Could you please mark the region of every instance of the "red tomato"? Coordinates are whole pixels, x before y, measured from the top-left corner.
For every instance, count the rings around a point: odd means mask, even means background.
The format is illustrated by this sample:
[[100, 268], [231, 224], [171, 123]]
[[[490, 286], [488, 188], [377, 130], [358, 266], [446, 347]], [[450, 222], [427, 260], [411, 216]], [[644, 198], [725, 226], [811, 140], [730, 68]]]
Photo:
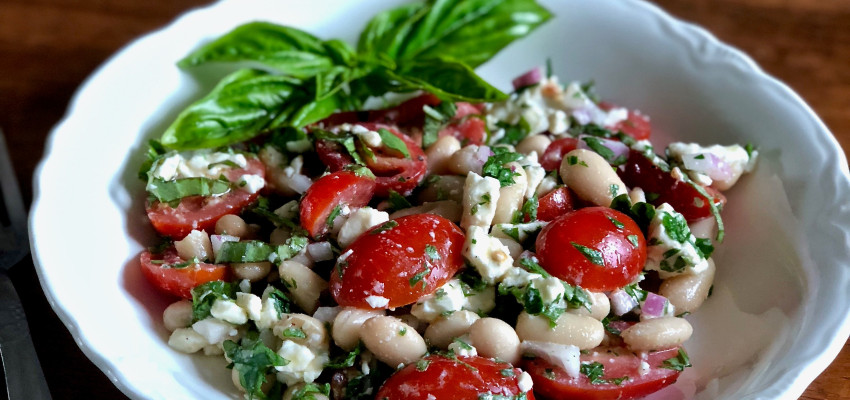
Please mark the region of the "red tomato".
[[557, 218], [542, 229], [536, 241], [536, 249], [541, 266], [553, 275], [570, 283], [592, 291], [607, 291], [616, 289], [633, 282], [642, 270], [646, 260], [646, 246], [645, 239], [639, 227], [630, 217], [618, 211], [605, 207], [590, 207], [580, 209]]
[[540, 197], [537, 212], [537, 219], [541, 221], [551, 221], [562, 215], [566, 214], [574, 209], [574, 203], [572, 193], [565, 187], [559, 187]]
[[548, 146], [540, 160], [540, 165], [547, 171], [558, 171], [564, 156], [571, 151], [576, 149], [578, 144], [578, 139], [569, 137], [560, 139], [554, 141]]
[[[646, 194], [648, 198], [652, 199], [651, 203], [657, 206], [663, 203], [667, 203], [684, 216], [689, 223], [712, 215], [709, 199], [698, 192], [691, 184], [683, 182], [675, 178], [671, 174], [660, 169], [641, 153], [631, 149], [626, 165], [618, 173], [628, 187], [641, 187]], [[726, 200], [724, 196], [712, 188], [705, 188], [706, 192], [713, 197], [714, 201], [722, 205]]]
[[[168, 205], [157, 201], [147, 204], [146, 209], [149, 220], [160, 235], [167, 236], [177, 240], [182, 239], [194, 229], [211, 232], [219, 218], [227, 214], [238, 214], [257, 199], [259, 193], [250, 193], [244, 190], [235, 188], [229, 192], [219, 197], [211, 197], [195, 196], [183, 198], [177, 207], [173, 208]], [[242, 175], [254, 175], [265, 176], [265, 168], [260, 160], [249, 158], [246, 168], [231, 169], [223, 174], [232, 182], [237, 182]]]
[[[371, 158], [364, 153], [359, 153], [366, 165], [376, 176], [376, 183], [375, 194], [384, 197], [389, 195], [390, 189], [405, 196], [409, 195], [424, 178], [426, 174], [427, 164], [424, 152], [411, 138], [388, 125], [369, 123], [361, 123], [359, 124], [370, 130], [386, 129], [404, 142], [409, 154], [409, 159], [399, 152], [385, 147], [377, 148], [369, 148], [375, 157]], [[339, 171], [349, 164], [354, 163], [352, 159], [339, 144], [322, 140], [318, 140], [316, 144], [317, 153], [322, 162], [329, 167], [331, 171]]]
[[[598, 362], [604, 366], [604, 375], [600, 378], [608, 380], [626, 377], [631, 378], [618, 384], [610, 383], [592, 384], [587, 376], [581, 375], [577, 378], [572, 378], [563, 370], [540, 358], [524, 361], [522, 366], [531, 376], [534, 382], [534, 392], [542, 399], [600, 400], [626, 400], [638, 398], [649, 395], [677, 381], [680, 371], [660, 367], [664, 361], [677, 356], [678, 348], [648, 353], [645, 360], [623, 348], [607, 350], [595, 350], [580, 356], [580, 362], [585, 363]], [[640, 367], [642, 360], [649, 364], [649, 371], [641, 376]]]
[[[635, 110], [629, 110], [628, 113], [627, 119], [620, 122], [613, 126], [605, 127], [615, 132], [621, 131], [637, 140], [649, 140], [651, 133], [651, 126], [649, 117]], [[607, 111], [618, 106], [608, 103], [603, 102], [599, 104], [602, 109]]]
[[[464, 264], [462, 253], [464, 238], [462, 231], [452, 222], [440, 216], [429, 214], [418, 214], [398, 218], [373, 228], [368, 232], [358, 237], [339, 257], [335, 271], [331, 273], [330, 292], [339, 305], [363, 308], [393, 308], [408, 305], [435, 291], [449, 280]], [[372, 307], [367, 301], [369, 296], [379, 296], [389, 300], [388, 305]]]
[[[143, 274], [147, 280], [163, 292], [188, 299], [192, 299], [191, 289], [197, 286], [212, 281], [229, 281], [231, 273], [230, 268], [224, 265], [202, 263], [194, 264], [181, 268], [173, 268], [168, 266], [186, 262], [177, 255], [177, 251], [172, 247], [159, 255], [153, 255], [147, 250], [141, 253], [140, 262]], [[161, 260], [163, 263], [155, 263], [151, 260]]]
[[436, 95], [426, 93], [403, 102], [393, 107], [385, 109], [372, 111], [369, 114], [369, 121], [380, 123], [394, 124], [399, 126], [412, 125], [421, 127], [424, 124], [425, 114], [422, 108], [426, 105], [434, 107], [442, 102]]
[[[489, 394], [504, 396], [498, 398], [514, 398], [522, 393], [518, 384], [518, 378], [522, 371], [508, 364], [477, 356], [460, 356], [454, 359], [439, 355], [431, 355], [416, 363], [412, 363], [399, 370], [387, 380], [379, 390], [375, 398], [382, 399], [426, 400], [433, 399], [478, 399], [480, 395]], [[526, 399], [533, 400], [534, 395], [529, 391]]]
[[336, 207], [344, 205], [351, 207], [362, 207], [368, 204], [375, 190], [376, 184], [370, 177], [360, 176], [350, 171], [338, 171], [322, 177], [315, 181], [305, 193], [300, 204], [300, 224], [312, 237], [317, 238], [323, 235], [328, 229], [328, 218]]

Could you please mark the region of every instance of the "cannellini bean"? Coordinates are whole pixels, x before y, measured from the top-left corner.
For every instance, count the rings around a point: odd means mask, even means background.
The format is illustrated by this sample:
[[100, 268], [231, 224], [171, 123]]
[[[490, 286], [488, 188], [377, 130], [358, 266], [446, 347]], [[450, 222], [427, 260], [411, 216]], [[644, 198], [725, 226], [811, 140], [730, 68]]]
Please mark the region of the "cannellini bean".
[[[317, 319], [305, 314], [283, 314], [281, 320], [274, 324], [272, 328], [274, 335], [283, 340], [289, 340], [302, 345], [315, 349], [322, 349], [327, 350], [329, 346], [329, 336], [323, 323]], [[293, 334], [292, 329], [297, 329], [304, 333], [304, 337], [298, 337], [297, 333]]]
[[610, 300], [604, 293], [596, 292], [588, 292], [591, 300], [591, 310], [589, 311], [583, 307], [575, 309], [571, 308], [566, 311], [578, 315], [589, 316], [600, 321], [608, 315], [610, 311]]
[[284, 227], [280, 227], [273, 230], [270, 235], [269, 243], [272, 245], [277, 246], [285, 244], [286, 241], [291, 238], [292, 234], [291, 229]]
[[499, 191], [500, 192], [496, 208], [496, 212], [493, 220], [493, 224], [506, 223], [510, 223], [513, 217], [514, 212], [520, 208], [525, 198], [525, 194], [527, 186], [527, 177], [524, 169], [517, 163], [513, 162], [505, 165], [515, 171], [519, 175], [513, 176], [514, 183], [508, 186], [501, 187]]
[[640, 187], [634, 187], [629, 193], [628, 192], [631, 203], [634, 204], [641, 202], [646, 202], [646, 198], [645, 193]]
[[716, 234], [716, 219], [712, 217], [707, 217], [688, 224], [691, 232], [694, 236], [698, 238], [709, 239], [713, 239]]
[[546, 148], [553, 142], [548, 136], [541, 134], [536, 134], [534, 135], [530, 135], [520, 141], [516, 147], [517, 152], [528, 155], [532, 152], [537, 152], [538, 157], [544, 155]]
[[582, 149], [576, 149], [566, 154], [560, 166], [559, 173], [564, 183], [569, 187], [582, 199], [599, 206], [610, 206], [614, 197], [627, 193], [625, 185], [605, 159], [593, 151]]
[[426, 354], [427, 348], [424, 340], [417, 331], [397, 318], [389, 316], [375, 316], [365, 321], [361, 330], [361, 338], [366, 348], [372, 352], [377, 359], [391, 366], [405, 365], [414, 362]]
[[192, 325], [192, 301], [184, 299], [173, 303], [166, 308], [163, 313], [163, 321], [165, 328], [171, 332], [181, 328], [186, 328]]
[[452, 343], [453, 339], [461, 336], [467, 333], [474, 322], [481, 318], [475, 313], [465, 310], [460, 310], [443, 317], [440, 317], [428, 326], [425, 331], [425, 338], [430, 345], [445, 349]]
[[[296, 393], [304, 388], [305, 384], [300, 383], [288, 387], [282, 396], [282, 400], [292, 400]], [[312, 393], [312, 392], [308, 395], [297, 398], [299, 399], [322, 400], [328, 400], [328, 397], [323, 394], [319, 393]]]
[[452, 200], [444, 200], [442, 201], [428, 202], [418, 206], [402, 209], [393, 213], [389, 217], [389, 219], [393, 220], [404, 216], [418, 214], [433, 214], [438, 215], [456, 223], [460, 223], [462, 210], [460, 203]]
[[248, 230], [248, 225], [239, 215], [228, 214], [221, 217], [215, 224], [215, 233], [219, 235], [225, 234], [230, 236], [243, 237], [247, 236]]
[[171, 348], [184, 353], [191, 354], [199, 351], [209, 344], [207, 340], [200, 334], [191, 328], [179, 328], [172, 332], [171, 336], [169, 337], [168, 344]]
[[513, 364], [519, 361], [521, 355], [519, 338], [513, 327], [507, 323], [499, 319], [489, 318], [482, 318], [473, 323], [469, 330], [469, 335], [470, 339], [480, 355], [485, 357], [501, 359], [509, 363]]
[[180, 257], [185, 260], [189, 260], [196, 258], [202, 261], [214, 258], [212, 247], [209, 236], [205, 231], [193, 230], [183, 239], [174, 242], [175, 249]]
[[280, 279], [283, 281], [292, 297], [294, 302], [306, 312], [310, 314], [314, 313], [318, 307], [320, 294], [328, 288], [328, 283], [309, 268], [300, 263], [293, 261], [284, 261], [280, 264], [279, 271]]
[[271, 270], [271, 262], [251, 262], [247, 263], [230, 263], [235, 276], [239, 279], [246, 279], [252, 282], [258, 281], [266, 277]]
[[448, 161], [448, 171], [454, 174], [466, 176], [470, 172], [474, 172], [480, 175], [483, 164], [478, 154], [480, 146], [474, 145], [468, 145], [453, 154]]
[[692, 312], [699, 308], [708, 296], [709, 291], [713, 283], [716, 269], [713, 259], [708, 258], [708, 267], [704, 270], [696, 274], [685, 274], [674, 276], [663, 281], [660, 287], [659, 292], [662, 296], [666, 297], [675, 308], [677, 312]]
[[418, 195], [418, 200], [423, 203], [428, 202], [433, 202], [445, 200], [451, 200], [458, 203], [462, 202], [465, 182], [465, 177], [453, 175], [432, 175], [432, 178], [429, 178], [425, 186]]
[[524, 249], [521, 244], [512, 239], [508, 238], [497, 237], [498, 240], [509, 250], [509, 254], [513, 260], [518, 260]]
[[449, 173], [449, 161], [452, 155], [461, 149], [461, 144], [459, 140], [452, 136], [448, 135], [440, 138], [429, 147], [425, 152], [427, 160], [427, 169], [429, 174], [442, 174]]
[[521, 312], [517, 320], [516, 331], [520, 339], [543, 342], [557, 343], [567, 345], [574, 345], [582, 349], [590, 349], [598, 346], [603, 339], [605, 330], [601, 322], [591, 317], [565, 313], [556, 320], [556, 326], [551, 328], [549, 318], [537, 315], [530, 315], [525, 312]]
[[361, 329], [364, 322], [372, 317], [384, 315], [385, 310], [360, 309], [352, 307], [345, 307], [335, 316], [332, 326], [331, 334], [336, 345], [345, 350], [349, 351], [355, 348], [355, 347], [361, 339]]
[[673, 317], [660, 317], [639, 322], [621, 332], [621, 336], [626, 344], [631, 350], [638, 351], [645, 351], [665, 349], [680, 345], [686, 341], [691, 336], [693, 329], [689, 322], [683, 318]]

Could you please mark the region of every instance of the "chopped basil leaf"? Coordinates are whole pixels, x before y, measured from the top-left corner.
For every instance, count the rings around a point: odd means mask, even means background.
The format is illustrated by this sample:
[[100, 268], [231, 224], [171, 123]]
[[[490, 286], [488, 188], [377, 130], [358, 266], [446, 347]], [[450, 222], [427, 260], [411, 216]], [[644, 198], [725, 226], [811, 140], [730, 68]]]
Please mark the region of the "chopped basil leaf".
[[515, 124], [509, 124], [503, 121], [496, 122], [496, 126], [504, 130], [504, 136], [498, 139], [497, 143], [502, 144], [516, 145], [522, 140], [529, 135], [531, 128], [527, 121], [524, 118], [520, 117], [519, 122]]
[[505, 368], [500, 371], [500, 373], [502, 376], [509, 377], [515, 376], [515, 371], [511, 368]]
[[212, 163], [207, 166], [207, 169], [210, 169], [216, 166], [222, 165], [227, 166], [233, 168], [240, 168], [240, 166], [234, 162], [230, 160], [223, 160], [225, 161], [216, 162]]
[[672, 239], [680, 243], [685, 243], [690, 238], [690, 231], [684, 216], [678, 213], [675, 214], [664, 212], [661, 218], [661, 223], [665, 230], [667, 235]]
[[603, 255], [601, 251], [590, 248], [591, 247], [584, 246], [574, 242], [571, 242], [571, 245], [583, 255], [587, 260], [593, 264], [601, 266], [605, 266]]
[[638, 236], [636, 235], [628, 235], [627, 238], [630, 243], [636, 248], [640, 247], [639, 246]]
[[431, 362], [430, 360], [425, 359], [421, 359], [416, 362], [416, 369], [421, 372], [426, 371]]
[[515, 241], [518, 243], [522, 243], [521, 242], [519, 234], [519, 228], [515, 226], [510, 228], [509, 228], [502, 226], [501, 228], [502, 232], [509, 236], [510, 237]]
[[607, 217], [615, 227], [619, 229], [623, 229], [624, 228], [624, 224], [615, 218], [608, 216], [610, 217]]
[[402, 154], [405, 158], [410, 159], [410, 155], [409, 151], [405, 142], [397, 136], [388, 130], [384, 128], [379, 128], [377, 132], [380, 136], [383, 143], [386, 147], [394, 150]]
[[584, 137], [582, 139], [590, 149], [604, 158], [607, 162], [613, 166], [617, 166], [623, 164], [627, 161], [627, 157], [624, 155], [616, 156], [613, 150], [605, 146], [601, 140], [595, 137]]
[[238, 345], [230, 340], [224, 341], [222, 345], [225, 353], [231, 364], [227, 366], [236, 370], [239, 376], [240, 385], [246, 390], [247, 399], [264, 399], [265, 395], [261, 388], [266, 381], [266, 375], [274, 373], [276, 367], [288, 365], [289, 361], [283, 358], [266, 346], [259, 338], [257, 332], [253, 331], [247, 334]]
[[202, 177], [196, 177], [192, 178], [184, 178], [175, 180], [167, 181], [160, 178], [154, 178], [150, 180], [146, 188], [149, 193], [161, 203], [170, 203], [186, 197], [195, 196], [203, 196], [207, 197], [220, 195], [228, 192], [231, 188], [231, 184], [227, 180], [213, 179]]
[[690, 361], [688, 356], [684, 349], [680, 347], [676, 356], [669, 359], [663, 361], [661, 368], [669, 369], [682, 372], [684, 368], [691, 367]]
[[286, 338], [300, 338], [302, 339], [307, 337], [305, 332], [301, 329], [299, 328], [291, 327], [286, 329], [282, 332], [282, 336]]
[[373, 229], [370, 233], [373, 234], [379, 234], [389, 230], [397, 226], [398, 226], [398, 222], [394, 221], [395, 220], [390, 220]]
[[273, 302], [278, 318], [280, 318], [283, 314], [291, 312], [293, 302], [281, 291], [279, 289], [275, 289], [269, 292], [268, 296]]
[[700, 154], [696, 156], [695, 155], [694, 159], [701, 159], [699, 160], [705, 159], [705, 155], [704, 154]]
[[596, 92], [595, 87], [595, 80], [590, 80], [590, 81], [583, 83], [580, 87], [582, 91], [591, 101], [598, 104], [601, 101], [600, 98]]
[[588, 167], [588, 165], [585, 161], [581, 160], [576, 156], [568, 156], [566, 159], [569, 165], [579, 165], [584, 167]]
[[223, 242], [216, 255], [215, 261], [217, 264], [224, 263], [235, 263], [258, 262], [270, 261], [270, 256], [277, 250], [272, 246], [266, 243], [259, 241], [241, 241], [239, 242]]
[[339, 369], [348, 368], [354, 366], [357, 356], [360, 355], [363, 349], [362, 341], [353, 349], [347, 353], [339, 356], [328, 362], [324, 367], [326, 368]]
[[422, 282], [422, 291], [427, 287], [427, 282], [423, 279], [431, 272], [430, 268], [426, 265], [424, 269], [413, 276], [409, 279], [409, 283], [411, 287], [415, 287], [418, 283]]
[[365, 165], [357, 150], [354, 137], [350, 135], [342, 134], [338, 134], [322, 129], [315, 129], [311, 131], [317, 139], [330, 141], [338, 143], [343, 146], [356, 164]]
[[580, 369], [581, 374], [587, 376], [591, 384], [595, 385], [604, 384], [610, 384], [619, 385], [625, 380], [629, 379], [627, 376], [610, 379], [603, 379], [604, 373], [604, 365], [598, 362], [589, 363], [581, 364]]
[[[331, 388], [329, 383], [325, 383], [321, 385], [314, 383], [306, 383], [292, 393], [291, 400], [317, 400], [317, 398], [329, 398]], [[322, 397], [314, 396], [318, 394], [324, 395]], [[268, 398], [272, 398], [270, 395]]]
[[309, 242], [307, 238], [299, 235], [300, 236], [293, 236], [286, 240], [284, 245], [277, 246], [276, 253], [279, 257], [279, 261], [284, 261], [289, 259], [300, 253], [306, 246]]
[[620, 330], [610, 325], [610, 323], [618, 319], [616, 318], [618, 317], [609, 315], [610, 316], [607, 316], [601, 321], [605, 330], [613, 335], [619, 336], [622, 332]]
[[695, 247], [702, 257], [703, 258], [708, 259], [712, 254], [714, 250], [714, 247], [710, 239], [704, 238], [697, 238], [695, 242]]
[[391, 212], [412, 207], [412, 204], [403, 196], [394, 190], [390, 190], [389, 193], [388, 202], [391, 208], [386, 211]]
[[463, 340], [459, 338], [454, 338], [453, 342], [458, 344], [459, 347], [464, 350], [472, 350], [473, 348], [472, 346]]
[[439, 139], [439, 133], [442, 128], [449, 123], [456, 113], [457, 109], [455, 103], [448, 101], [444, 101], [434, 107], [426, 105], [422, 107], [425, 114], [425, 121], [423, 131], [422, 147], [427, 148]]
[[720, 215], [720, 209], [717, 203], [715, 202], [713, 197], [708, 194], [704, 187], [694, 182], [689, 181], [690, 185], [700, 194], [708, 200], [711, 212], [714, 217], [716, 221], [718, 230], [716, 236], [717, 242], [722, 242], [725, 234], [724, 224]]
[[537, 216], [539, 205], [539, 201], [537, 195], [535, 194], [527, 201], [523, 205], [520, 210], [516, 211], [512, 219], [511, 223], [516, 224], [526, 222], [532, 222], [537, 220]]
[[433, 261], [439, 260], [441, 258], [438, 252], [436, 247], [428, 243], [425, 247], [425, 253], [428, 258]]
[[625, 214], [635, 221], [645, 235], [647, 235], [649, 226], [655, 215], [656, 211], [654, 206], [650, 204], [642, 202], [639, 202], [632, 205], [631, 201], [627, 194], [621, 194], [613, 199], [610, 207]]
[[625, 286], [623, 289], [635, 302], [639, 304], [647, 298], [648, 292], [640, 288], [637, 283], [636, 283]]
[[334, 220], [341, 214], [342, 210], [342, 206], [343, 205], [339, 204], [333, 208], [331, 212], [328, 216], [326, 220], [326, 224], [328, 228], [329, 229], [333, 229], [334, 225]]
[[521, 175], [509, 167], [505, 167], [504, 164], [520, 160], [523, 156], [521, 154], [513, 152], [503, 147], [490, 147], [494, 154], [487, 159], [482, 168], [482, 175], [492, 177], [499, 181], [501, 187], [509, 186], [514, 183], [514, 177]]
[[192, 321], [198, 321], [203, 320], [210, 316], [210, 311], [216, 299], [229, 300], [233, 300], [236, 296], [236, 285], [231, 283], [220, 281], [211, 281], [197, 286], [191, 290], [192, 296]]

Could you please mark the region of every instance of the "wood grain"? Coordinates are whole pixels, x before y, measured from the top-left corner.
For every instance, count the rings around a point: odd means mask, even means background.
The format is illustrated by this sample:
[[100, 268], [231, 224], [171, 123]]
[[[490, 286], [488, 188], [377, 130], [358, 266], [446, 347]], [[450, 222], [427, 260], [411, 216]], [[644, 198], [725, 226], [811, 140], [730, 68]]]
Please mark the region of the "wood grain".
[[[206, 3], [200, 0], [143, 1], [108, 0], [3, 0], [0, 4], [0, 122], [12, 150], [12, 157], [27, 203], [32, 197], [31, 177], [43, 151], [45, 139], [51, 127], [60, 120], [74, 91], [109, 56], [136, 37], [166, 24], [182, 12]], [[822, 118], [844, 148], [850, 148], [850, 35], [850, 0], [659, 0], [655, 3], [677, 17], [700, 24], [724, 41], [749, 53], [766, 71], [787, 83], [805, 99]], [[23, 261], [12, 270], [12, 277], [24, 303], [40, 358], [55, 399], [118, 399], [125, 398], [83, 354], [50, 308], [39, 286], [31, 261]], [[812, 400], [850, 399], [850, 347], [846, 344], [840, 356], [808, 389], [801, 398]]]

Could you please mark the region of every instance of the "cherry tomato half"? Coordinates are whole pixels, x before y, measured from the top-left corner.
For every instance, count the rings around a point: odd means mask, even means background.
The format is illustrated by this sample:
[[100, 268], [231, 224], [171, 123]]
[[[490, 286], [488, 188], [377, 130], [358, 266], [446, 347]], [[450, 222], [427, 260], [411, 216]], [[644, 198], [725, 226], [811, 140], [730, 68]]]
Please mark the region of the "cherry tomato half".
[[[689, 223], [703, 218], [712, 216], [710, 199], [702, 195], [690, 184], [676, 179], [669, 173], [656, 166], [640, 152], [631, 150], [627, 161], [623, 169], [617, 172], [628, 187], [639, 187], [643, 189], [652, 204], [656, 205], [667, 203], [684, 216]], [[725, 196], [711, 187], [705, 189], [708, 194], [713, 197], [715, 202], [722, 205], [726, 202]]]
[[[678, 348], [648, 353], [644, 359], [625, 349], [618, 348], [607, 350], [594, 350], [588, 354], [581, 354], [580, 363], [601, 363], [605, 373], [599, 378], [607, 380], [629, 377], [618, 384], [612, 383], [594, 383], [585, 375], [573, 378], [560, 368], [540, 358], [524, 361], [522, 366], [531, 376], [534, 383], [534, 391], [540, 398], [547, 399], [596, 400], [626, 400], [638, 398], [651, 394], [675, 382], [681, 372], [661, 367], [664, 361], [677, 356]], [[650, 368], [646, 371], [641, 373], [641, 362], [646, 362]]]
[[[605, 127], [615, 132], [621, 131], [637, 140], [649, 140], [651, 133], [651, 126], [649, 117], [636, 110], [628, 110], [628, 114], [626, 119], [612, 126]], [[607, 111], [617, 107], [616, 105], [609, 103], [603, 102], [599, 104], [603, 110]]]
[[318, 238], [328, 231], [328, 218], [336, 207], [346, 205], [350, 207], [362, 207], [368, 204], [375, 190], [376, 184], [372, 178], [358, 175], [350, 171], [338, 171], [322, 177], [315, 181], [305, 193], [300, 204], [300, 224], [312, 237]]
[[541, 166], [547, 171], [556, 171], [560, 168], [564, 155], [577, 148], [578, 143], [578, 139], [569, 137], [568, 138], [564, 138], [553, 141], [546, 149], [540, 160]]
[[[499, 398], [514, 398], [522, 393], [517, 382], [522, 371], [507, 363], [476, 356], [460, 356], [455, 359], [433, 354], [416, 363], [412, 363], [399, 370], [387, 380], [379, 390], [375, 398], [380, 399], [428, 400], [433, 399], [479, 399], [481, 395], [490, 393]], [[527, 394], [527, 399], [534, 400], [533, 394], [530, 390]]]
[[574, 202], [572, 193], [565, 187], [559, 187], [543, 195], [538, 202], [537, 219], [541, 221], [551, 221], [562, 215], [566, 214], [574, 209]]
[[[175, 208], [163, 203], [155, 201], [146, 205], [147, 215], [153, 226], [159, 234], [177, 240], [182, 239], [193, 230], [204, 230], [210, 232], [214, 229], [215, 223], [223, 216], [227, 214], [238, 214], [257, 199], [260, 193], [250, 193], [244, 190], [236, 188], [221, 196], [215, 197], [192, 196], [181, 199], [179, 205]], [[247, 166], [243, 168], [230, 169], [223, 174], [232, 182], [236, 182], [244, 175], [254, 175], [265, 176], [265, 168], [261, 161], [249, 158]]]
[[621, 212], [605, 207], [587, 207], [558, 217], [541, 230], [536, 242], [536, 249], [541, 266], [553, 275], [570, 283], [592, 291], [608, 291], [622, 287], [634, 281], [643, 268], [646, 261], [646, 242], [641, 230], [631, 218]]
[[186, 262], [177, 255], [176, 249], [172, 246], [161, 254], [155, 255], [146, 250], [140, 254], [140, 263], [143, 274], [149, 282], [163, 292], [188, 299], [192, 299], [191, 289], [201, 284], [213, 281], [225, 281], [230, 280], [231, 274], [230, 268], [224, 265], [201, 263], [193, 264], [177, 268], [172, 267]]
[[[464, 264], [462, 253], [464, 238], [462, 231], [452, 222], [440, 216], [429, 214], [417, 214], [398, 218], [377, 226], [357, 238], [340, 256], [335, 269], [331, 274], [330, 291], [339, 305], [363, 308], [393, 308], [411, 304], [423, 296], [431, 294], [448, 281]], [[373, 305], [377, 299], [380, 303], [381, 298], [389, 300], [386, 305]]]

